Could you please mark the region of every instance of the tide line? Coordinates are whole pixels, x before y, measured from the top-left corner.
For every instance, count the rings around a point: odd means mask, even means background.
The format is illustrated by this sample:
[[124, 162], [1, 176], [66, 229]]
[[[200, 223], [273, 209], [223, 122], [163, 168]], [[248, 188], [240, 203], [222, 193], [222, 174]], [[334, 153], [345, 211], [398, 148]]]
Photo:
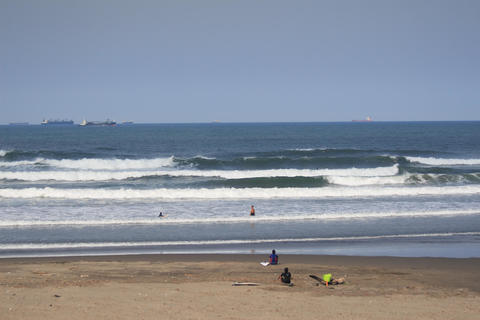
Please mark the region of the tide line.
[[239, 240], [235, 239], [229, 240], [211, 240], [189, 241], [156, 241], [134, 242], [102, 242], [90, 243], [86, 242], [72, 243], [50, 243], [46, 244], [36, 243], [0, 244], [0, 250], [28, 250], [57, 249], [92, 248], [144, 247], [159, 246], [189, 246], [212, 245], [258, 244], [267, 243], [310, 242], [337, 241], [371, 240], [388, 239], [413, 238], [443, 237], [464, 236], [479, 236], [480, 232], [459, 232], [455, 233], [434, 233], [412, 234], [379, 235], [371, 236], [332, 237], [328, 238], [321, 237], [315, 238], [294, 238], [272, 239], [261, 239]]

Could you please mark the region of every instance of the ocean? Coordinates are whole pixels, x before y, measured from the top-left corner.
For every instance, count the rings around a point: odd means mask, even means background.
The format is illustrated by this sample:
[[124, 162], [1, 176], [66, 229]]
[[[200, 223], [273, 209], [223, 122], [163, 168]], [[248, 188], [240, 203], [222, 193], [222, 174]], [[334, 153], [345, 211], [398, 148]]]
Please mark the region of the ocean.
[[[480, 122], [388, 122], [344, 123], [273, 123], [139, 124], [111, 127], [49, 126], [0, 126], [0, 257], [173, 253], [267, 253], [275, 248], [279, 254], [322, 254], [387, 256], [480, 257]], [[250, 205], [256, 206], [256, 216], [250, 217]], [[161, 211], [166, 217], [157, 217]]]

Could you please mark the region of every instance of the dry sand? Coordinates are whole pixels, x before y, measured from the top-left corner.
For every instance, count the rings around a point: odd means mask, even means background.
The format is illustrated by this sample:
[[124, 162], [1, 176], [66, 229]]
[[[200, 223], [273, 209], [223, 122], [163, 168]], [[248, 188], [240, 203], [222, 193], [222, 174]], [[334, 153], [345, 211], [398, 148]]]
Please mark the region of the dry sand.
[[[259, 264], [267, 256], [251, 255], [144, 255], [140, 256], [111, 256], [93, 257], [0, 259], [0, 319], [228, 319], [480, 319], [480, 259], [454, 259], [318, 256], [280, 256], [280, 265], [264, 267]], [[335, 286], [317, 286], [309, 274], [321, 275], [328, 272], [337, 277], [347, 276], [346, 284]], [[290, 267], [295, 285], [290, 287], [283, 285], [276, 279], [284, 267]], [[259, 286], [245, 287], [231, 286], [234, 281], [257, 282]]]

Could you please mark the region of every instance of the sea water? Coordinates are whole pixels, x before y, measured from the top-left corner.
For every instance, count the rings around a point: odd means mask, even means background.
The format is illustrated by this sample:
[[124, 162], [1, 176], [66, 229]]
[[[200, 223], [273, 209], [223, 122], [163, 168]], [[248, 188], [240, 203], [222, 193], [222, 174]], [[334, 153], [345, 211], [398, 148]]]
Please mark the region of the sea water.
[[[0, 126], [0, 257], [156, 253], [264, 253], [276, 248], [278, 253], [458, 257], [480, 257], [480, 122], [370, 122], [366, 123], [146, 124], [110, 127], [49, 126]], [[250, 205], [256, 206], [256, 216], [250, 217]]]

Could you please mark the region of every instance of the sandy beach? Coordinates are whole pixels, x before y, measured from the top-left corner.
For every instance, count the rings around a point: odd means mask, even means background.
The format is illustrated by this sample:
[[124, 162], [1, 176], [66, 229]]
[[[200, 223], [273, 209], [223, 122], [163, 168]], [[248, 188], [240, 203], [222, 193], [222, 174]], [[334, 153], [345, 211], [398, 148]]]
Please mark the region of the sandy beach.
[[[2, 319], [211, 319], [261, 319], [274, 317], [278, 319], [477, 319], [480, 312], [480, 259], [411, 258], [280, 255], [280, 265], [263, 267], [259, 263], [267, 258], [263, 255], [141, 255], [135, 256], [70, 257], [0, 259], [0, 312]], [[346, 284], [326, 287], [318, 284], [309, 274], [321, 275], [328, 272], [335, 277], [346, 277]], [[285, 266], [292, 271], [294, 286], [284, 286], [276, 279]], [[258, 286], [231, 286], [235, 282], [255, 282]]]

